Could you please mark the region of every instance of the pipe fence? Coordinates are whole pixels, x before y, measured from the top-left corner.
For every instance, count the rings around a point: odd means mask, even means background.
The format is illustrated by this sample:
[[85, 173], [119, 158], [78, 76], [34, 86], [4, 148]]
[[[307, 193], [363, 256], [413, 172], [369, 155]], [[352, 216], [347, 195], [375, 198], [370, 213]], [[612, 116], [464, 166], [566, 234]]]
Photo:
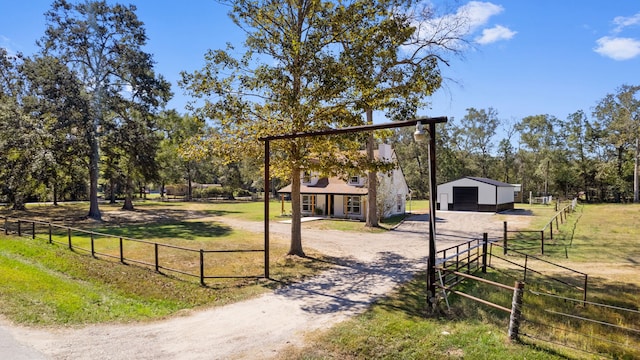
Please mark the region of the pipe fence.
[[[239, 273], [231, 274], [212, 274], [216, 262], [221, 262], [220, 258], [226, 256], [243, 256], [243, 254], [258, 253], [264, 254], [265, 249], [198, 249], [137, 239], [123, 236], [97, 232], [41, 221], [7, 217], [0, 216], [0, 221], [3, 225], [4, 235], [15, 234], [22, 236], [28, 236], [33, 239], [40, 238], [46, 239], [47, 243], [64, 245], [73, 251], [82, 251], [88, 253], [93, 257], [101, 256], [107, 258], [115, 259], [123, 264], [136, 264], [151, 268], [160, 273], [164, 271], [180, 274], [190, 277], [198, 278], [201, 285], [206, 286], [206, 279], [237, 278], [261, 278], [265, 275], [242, 274], [240, 269], [235, 269]], [[265, 263], [265, 272], [268, 265]]]
[[540, 248], [540, 253], [544, 255], [545, 251], [545, 242], [546, 240], [545, 235], [548, 231], [548, 236], [549, 240], [553, 240], [554, 234], [554, 221], [556, 230], [558, 230], [560, 225], [568, 221], [568, 216], [575, 211], [577, 204], [577, 198], [574, 198], [570, 203], [563, 208], [557, 211], [557, 202], [556, 205], [556, 214], [539, 230], [508, 230], [507, 224], [506, 220], [504, 223], [503, 232], [503, 254], [507, 255], [508, 251], [514, 247], [509, 248], [509, 242], [518, 240], [513, 239], [509, 240], [508, 233], [524, 234], [531, 233], [539, 234]]

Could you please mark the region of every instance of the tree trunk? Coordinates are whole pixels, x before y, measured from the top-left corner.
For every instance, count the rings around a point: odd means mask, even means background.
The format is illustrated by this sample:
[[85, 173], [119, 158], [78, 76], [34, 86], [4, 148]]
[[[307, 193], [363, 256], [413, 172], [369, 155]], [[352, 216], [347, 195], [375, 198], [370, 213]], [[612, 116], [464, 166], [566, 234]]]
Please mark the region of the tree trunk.
[[[367, 227], [379, 227], [377, 208], [377, 171], [369, 171], [367, 175], [368, 179], [367, 211], [366, 222]], [[374, 145], [375, 141], [372, 131], [369, 135], [367, 142], [367, 158], [369, 162], [374, 162]], [[366, 116], [367, 124], [373, 124], [372, 109], [366, 109]]]
[[101, 213], [99, 209], [98, 198], [99, 165], [99, 147], [98, 140], [96, 135], [97, 131], [97, 125], [94, 125], [89, 140], [91, 149], [89, 166], [90, 182], [90, 191], [89, 195], [90, 203], [90, 207], [88, 217], [95, 220], [101, 220]]
[[300, 192], [301, 184], [301, 170], [297, 165], [292, 167], [291, 172], [292, 181], [291, 198], [292, 209], [291, 230], [291, 243], [288, 255], [294, 255], [303, 257], [306, 256], [302, 248], [301, 229], [301, 196]]
[[57, 183], [54, 179], [53, 188], [53, 204], [54, 206], [58, 206], [58, 188]]
[[114, 204], [116, 203], [115, 190], [115, 180], [113, 176], [111, 176], [110, 179], [110, 204]]
[[128, 177], [126, 181], [126, 189], [125, 194], [126, 192], [124, 204], [122, 208], [122, 210], [134, 211], [134, 206], [132, 202], [133, 192], [133, 185], [131, 179]]
[[188, 182], [188, 186], [187, 201], [192, 201], [192, 179], [190, 169], [188, 172], [188, 179], [187, 177]]
[[[26, 210], [26, 208], [22, 194], [18, 194], [14, 193], [13, 195], [14, 196], [10, 196], [10, 203], [11, 201], [13, 203], [12, 210], [18, 211], [22, 211]], [[11, 197], [13, 197], [13, 199], [11, 199]]]
[[633, 201], [634, 203], [638, 203], [639, 199], [639, 190], [638, 169], [638, 154], [640, 150], [639, 143], [639, 139], [637, 136], [635, 146], [634, 167], [634, 197]]

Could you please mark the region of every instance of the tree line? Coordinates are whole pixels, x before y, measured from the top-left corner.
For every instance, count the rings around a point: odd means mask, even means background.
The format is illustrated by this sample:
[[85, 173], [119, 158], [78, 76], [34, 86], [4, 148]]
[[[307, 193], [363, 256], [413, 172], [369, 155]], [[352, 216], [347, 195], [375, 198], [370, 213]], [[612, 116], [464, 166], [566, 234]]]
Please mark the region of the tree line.
[[[98, 192], [109, 198], [124, 197], [124, 209], [132, 209], [135, 192], [151, 184], [161, 188], [166, 184], [219, 183], [233, 189], [262, 191], [263, 138], [284, 133], [297, 133], [373, 123], [373, 113], [385, 113], [390, 120], [413, 119], [443, 82], [440, 66], [469, 47], [464, 35], [469, 21], [463, 14], [442, 16], [427, 4], [406, 0], [298, 1], [219, 1], [230, 10], [229, 15], [246, 36], [241, 48], [212, 49], [205, 55], [203, 69], [183, 74], [179, 85], [194, 99], [188, 115], [164, 108], [172, 95], [168, 82], [154, 70], [153, 56], [143, 50], [148, 37], [132, 6], [87, 0], [79, 2], [55, 0], [45, 16], [46, 32], [37, 42], [40, 51], [29, 58], [0, 48], [0, 197], [18, 210], [28, 200], [89, 199], [89, 218], [100, 219]], [[464, 176], [481, 176], [523, 185], [523, 191], [570, 196], [582, 191], [589, 200], [628, 201], [636, 188], [631, 178], [637, 173], [638, 87], [623, 85], [616, 93], [605, 96], [589, 115], [581, 110], [561, 120], [551, 115], [536, 115], [514, 120], [499, 119], [497, 109], [469, 109], [462, 119], [453, 119], [438, 128], [438, 183]], [[376, 135], [296, 139], [271, 142], [272, 189], [292, 181], [292, 254], [303, 255], [300, 232], [300, 172], [316, 168], [330, 175], [368, 174], [369, 187], [375, 190], [375, 172], [383, 167], [372, 158], [374, 143], [382, 138], [393, 143], [415, 197], [426, 196], [428, 168], [425, 145], [414, 144], [409, 128]], [[377, 226], [376, 211], [368, 211], [367, 225]], [[375, 206], [375, 191], [369, 191], [368, 205]]]
[[[453, 119], [438, 129], [437, 152], [437, 183], [450, 181], [466, 176], [486, 177], [512, 184], [521, 184], [526, 199], [530, 191], [535, 196], [553, 195], [568, 198], [579, 196], [587, 201], [602, 202], [638, 202], [638, 158], [640, 130], [640, 86], [622, 85], [613, 92], [604, 95], [589, 112], [578, 110], [563, 119], [547, 114], [527, 116], [521, 119], [501, 119], [494, 108], [481, 109], [469, 108], [462, 119]], [[412, 141], [410, 131], [406, 130], [398, 133], [394, 140], [409, 186], [421, 197], [428, 193], [426, 158], [427, 148]]]

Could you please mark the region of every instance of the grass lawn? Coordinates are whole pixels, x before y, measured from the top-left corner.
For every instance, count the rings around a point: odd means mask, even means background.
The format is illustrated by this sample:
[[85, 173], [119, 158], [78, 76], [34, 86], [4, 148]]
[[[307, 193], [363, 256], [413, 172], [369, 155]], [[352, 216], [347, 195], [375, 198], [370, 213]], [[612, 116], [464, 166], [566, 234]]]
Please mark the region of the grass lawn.
[[[77, 231], [72, 233], [74, 252], [67, 249], [67, 232], [54, 230], [53, 244], [48, 244], [47, 228], [37, 229], [37, 239], [0, 235], [0, 312], [15, 322], [41, 325], [90, 323], [155, 319], [169, 315], [183, 309], [222, 305], [248, 298], [272, 289], [277, 283], [256, 278], [264, 274], [264, 253], [205, 254], [205, 276], [247, 275], [247, 278], [206, 279], [206, 287], [200, 286], [198, 279], [173, 272], [161, 270], [162, 275], [153, 271], [153, 266], [147, 267], [119, 264], [119, 236], [138, 238], [170, 245], [198, 249], [263, 249], [263, 235], [227, 227], [215, 221], [215, 216], [240, 216], [241, 212], [257, 213], [258, 206], [241, 203], [236, 209], [230, 204], [219, 204], [209, 207], [205, 204], [143, 202], [137, 205], [138, 211], [119, 217], [114, 216], [120, 206], [101, 206], [106, 221], [100, 222], [83, 219], [86, 212], [86, 204], [75, 204], [56, 207], [48, 206], [29, 206], [27, 211], [18, 213], [5, 211], [1, 214], [32, 219], [52, 220], [70, 226], [111, 234], [115, 237], [94, 236], [95, 251], [116, 257], [111, 258], [99, 254], [96, 260], [89, 255], [91, 238]], [[293, 281], [315, 273], [327, 267], [321, 254], [309, 253], [307, 259], [285, 256], [288, 249], [288, 239], [271, 236], [270, 252], [270, 277], [283, 282]], [[160, 247], [158, 259], [162, 266], [199, 274], [199, 252], [174, 251], [168, 247]], [[154, 264], [154, 245], [124, 240], [124, 254], [127, 259], [135, 259]]]
[[[176, 276], [160, 275], [141, 267], [121, 265], [107, 259], [98, 259], [43, 241], [10, 236], [0, 238], [0, 297], [1, 313], [15, 321], [31, 324], [70, 324], [153, 319], [171, 315], [182, 309], [219, 305], [250, 297], [271, 289], [274, 283], [256, 279], [230, 279], [213, 281], [205, 288], [192, 281], [183, 281]], [[443, 304], [438, 314], [425, 314], [425, 275], [420, 275], [375, 304], [367, 312], [330, 329], [313, 334], [304, 348], [287, 349], [280, 359], [554, 359], [599, 358], [588, 354], [525, 339], [523, 343], [510, 343], [506, 337], [508, 315], [478, 303], [453, 295], [449, 297], [451, 310]], [[583, 205], [555, 232], [553, 241], [549, 240], [543, 256], [536, 245], [530, 253], [589, 274], [589, 300], [637, 310], [640, 302], [640, 229], [640, 205]], [[47, 217], [77, 223], [87, 228], [101, 229], [116, 234], [146, 234], [155, 239], [187, 246], [219, 244], [249, 246], [259, 245], [262, 236], [235, 229], [226, 228], [215, 222], [217, 216], [243, 217], [261, 220], [262, 203], [225, 204], [145, 202], [137, 205], [141, 212], [159, 215], [150, 223], [119, 220], [109, 224], [78, 220], [85, 214], [82, 206], [64, 209], [30, 208], [26, 217]], [[326, 266], [320, 261], [285, 257], [287, 239], [274, 239], [272, 246], [272, 274], [286, 280], [312, 273]], [[615, 324], [638, 327], [640, 317], [560, 301], [553, 305], [566, 312], [575, 311]], [[640, 343], [638, 335], [615, 335], [606, 327], [577, 325], [567, 321], [567, 325], [580, 332], [621, 342]], [[465, 282], [463, 288], [471, 294], [509, 306], [512, 295]], [[521, 205], [533, 218], [531, 230], [543, 227], [555, 213], [555, 207]], [[606, 357], [629, 359], [640, 357], [640, 353], [630, 352], [610, 344], [591, 343], [586, 346]], [[555, 321], [544, 311], [549, 304], [528, 295], [530, 307], [529, 314], [543, 324]], [[224, 270], [246, 267], [260, 270], [260, 262], [240, 257], [236, 263], [227, 258], [220, 267]], [[513, 285], [513, 268], [498, 272], [489, 271], [487, 278]], [[330, 228], [345, 226], [344, 231], [365, 231], [360, 222], [336, 221]], [[414, 202], [413, 209], [428, 209], [428, 202]], [[558, 295], [569, 296], [569, 290], [554, 288]], [[529, 331], [547, 331], [530, 324]], [[270, 204], [278, 212], [279, 202]], [[207, 222], [194, 215], [205, 215]], [[578, 342], [570, 334], [567, 339]]]
[[[541, 324], [525, 323], [523, 330], [532, 334], [553, 335], [567, 341], [569, 345], [601, 354], [596, 355], [523, 337], [523, 343], [510, 343], [507, 339], [508, 314], [456, 295], [449, 295], [450, 311], [441, 303], [442, 311], [435, 315], [425, 315], [425, 275], [420, 275], [374, 306], [366, 313], [324, 332], [319, 332], [312, 336], [308, 345], [301, 349], [291, 348], [279, 359], [544, 359], [578, 359], [609, 358], [631, 359], [640, 358], [640, 336], [636, 333], [599, 325], [566, 319], [560, 320], [547, 313], [547, 309], [571, 313], [639, 330], [640, 315], [594, 306], [585, 307], [561, 300], [551, 301], [525, 293], [525, 316]], [[586, 205], [579, 207], [559, 229], [542, 257], [546, 260], [583, 271], [589, 274], [588, 300], [640, 311], [640, 229], [636, 228], [640, 221], [640, 205]], [[464, 282], [462, 287], [466, 293], [510, 307], [512, 294], [484, 286], [477, 282]], [[556, 214], [555, 207], [522, 205], [521, 209], [529, 211], [534, 218], [532, 229], [541, 228]], [[545, 279], [535, 286], [551, 288], [558, 295], [575, 298], [574, 290]], [[509, 270], [497, 272], [490, 270], [486, 278], [513, 286], [515, 273]], [[584, 336], [552, 330], [545, 325], [559, 323]], [[621, 347], [610, 341], [628, 345]], [[608, 339], [600, 341], [591, 337]]]

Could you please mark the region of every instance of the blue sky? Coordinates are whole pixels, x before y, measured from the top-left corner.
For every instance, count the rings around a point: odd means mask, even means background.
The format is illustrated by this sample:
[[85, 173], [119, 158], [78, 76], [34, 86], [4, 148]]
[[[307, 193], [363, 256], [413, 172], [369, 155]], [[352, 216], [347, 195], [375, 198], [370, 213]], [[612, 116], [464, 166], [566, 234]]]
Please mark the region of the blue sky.
[[[571, 113], [583, 109], [588, 115], [598, 101], [624, 84], [640, 85], [640, 1], [545, 0], [496, 0], [492, 1], [458, 1], [448, 6], [450, 13], [466, 14], [470, 25], [463, 34], [469, 41], [462, 58], [450, 58], [450, 66], [443, 66], [443, 75], [449, 80], [431, 99], [431, 108], [422, 110], [419, 115], [463, 118], [467, 108], [485, 109], [491, 107], [497, 109], [500, 119], [517, 120], [529, 115], [548, 114], [564, 119]], [[191, 71], [203, 67], [206, 49], [224, 48], [227, 41], [240, 46], [244, 35], [227, 17], [228, 9], [212, 0], [169, 1], [165, 0], [123, 0], [137, 6], [138, 17], [144, 22], [149, 39], [146, 51], [153, 53], [157, 71], [172, 83], [175, 97], [168, 105], [182, 113], [187, 99], [176, 85], [181, 70]], [[35, 41], [44, 34], [44, 12], [50, 8], [51, 1], [37, 0], [0, 0], [0, 47], [30, 55], [36, 51]]]

